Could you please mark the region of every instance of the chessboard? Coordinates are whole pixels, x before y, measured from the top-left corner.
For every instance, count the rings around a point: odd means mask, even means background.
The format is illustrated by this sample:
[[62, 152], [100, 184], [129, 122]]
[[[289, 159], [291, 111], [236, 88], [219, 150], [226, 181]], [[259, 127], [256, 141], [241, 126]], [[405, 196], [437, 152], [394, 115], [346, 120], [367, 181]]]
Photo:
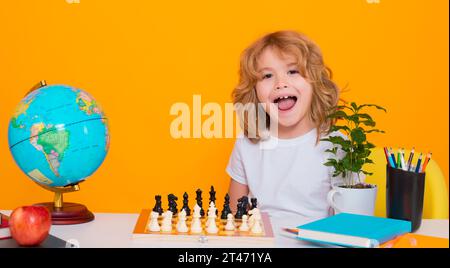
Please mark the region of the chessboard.
[[[267, 213], [261, 212], [262, 229], [263, 229], [262, 233], [255, 234], [250, 231], [239, 231], [239, 226], [242, 221], [238, 219], [234, 220], [237, 227], [235, 231], [227, 231], [224, 227], [227, 221], [228, 220], [216, 219], [216, 223], [219, 230], [217, 234], [207, 234], [205, 225], [207, 218], [205, 217], [201, 219], [203, 230], [202, 232], [193, 234], [189, 232], [185, 233], [180, 233], [176, 230], [177, 216], [174, 216], [172, 220], [172, 230], [169, 232], [158, 231], [160, 232], [153, 232], [148, 229], [148, 225], [150, 218], [151, 209], [143, 209], [140, 214], [136, 223], [132, 236], [134, 240], [147, 241], [170, 242], [170, 241], [181, 242], [196, 242], [227, 246], [225, 245], [236, 246], [238, 242], [239, 245], [252, 247], [255, 246], [273, 246], [274, 242], [274, 235], [269, 216]], [[192, 215], [187, 218], [187, 225], [190, 226], [192, 219]], [[157, 220], [161, 224], [162, 219], [161, 215]]]

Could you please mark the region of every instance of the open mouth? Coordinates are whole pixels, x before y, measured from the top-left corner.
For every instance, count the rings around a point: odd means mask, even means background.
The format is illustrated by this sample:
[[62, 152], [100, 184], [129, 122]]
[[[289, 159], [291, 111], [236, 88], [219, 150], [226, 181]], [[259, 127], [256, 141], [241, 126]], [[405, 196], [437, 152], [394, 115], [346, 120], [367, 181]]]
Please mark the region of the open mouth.
[[277, 106], [280, 111], [287, 111], [293, 108], [295, 105], [297, 101], [297, 97], [295, 96], [283, 96], [274, 100], [274, 102]]

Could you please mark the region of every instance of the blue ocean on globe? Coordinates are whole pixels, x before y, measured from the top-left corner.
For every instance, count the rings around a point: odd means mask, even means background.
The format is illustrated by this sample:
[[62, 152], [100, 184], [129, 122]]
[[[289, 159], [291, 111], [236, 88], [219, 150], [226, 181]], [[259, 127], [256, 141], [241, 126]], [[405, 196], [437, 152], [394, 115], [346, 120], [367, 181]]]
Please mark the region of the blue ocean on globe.
[[110, 135], [108, 129], [108, 120], [100, 106], [91, 95], [82, 90], [63, 85], [50, 85], [34, 90], [22, 99], [9, 123], [8, 135], [9, 147], [13, 157], [19, 167], [26, 175], [37, 183], [52, 187], [61, 187], [75, 184], [84, 180], [95, 172], [103, 162], [108, 152], [110, 141]]

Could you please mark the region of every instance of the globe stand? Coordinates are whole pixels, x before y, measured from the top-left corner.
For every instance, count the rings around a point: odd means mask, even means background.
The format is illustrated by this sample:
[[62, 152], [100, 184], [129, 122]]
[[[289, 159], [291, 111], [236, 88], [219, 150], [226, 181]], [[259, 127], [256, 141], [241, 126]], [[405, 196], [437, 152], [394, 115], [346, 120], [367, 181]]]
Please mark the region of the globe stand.
[[40, 186], [47, 190], [51, 191], [55, 193], [54, 202], [39, 203], [35, 205], [47, 207], [51, 213], [53, 225], [65, 225], [78, 224], [93, 221], [94, 217], [93, 213], [88, 210], [86, 206], [77, 203], [63, 202], [63, 193], [78, 191], [80, 188], [78, 184], [62, 187], [51, 187], [37, 183]]

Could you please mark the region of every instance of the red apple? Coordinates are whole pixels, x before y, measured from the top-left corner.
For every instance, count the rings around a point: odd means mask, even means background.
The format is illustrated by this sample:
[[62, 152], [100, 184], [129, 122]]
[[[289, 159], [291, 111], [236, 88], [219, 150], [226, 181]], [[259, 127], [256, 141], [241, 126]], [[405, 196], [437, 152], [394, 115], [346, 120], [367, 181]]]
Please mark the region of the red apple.
[[49, 211], [46, 207], [40, 206], [23, 206], [15, 209], [12, 213], [10, 217], [9, 223], [10, 227], [11, 235], [18, 244], [22, 246], [33, 246], [38, 245], [47, 238], [52, 223], [51, 220], [51, 215]]

